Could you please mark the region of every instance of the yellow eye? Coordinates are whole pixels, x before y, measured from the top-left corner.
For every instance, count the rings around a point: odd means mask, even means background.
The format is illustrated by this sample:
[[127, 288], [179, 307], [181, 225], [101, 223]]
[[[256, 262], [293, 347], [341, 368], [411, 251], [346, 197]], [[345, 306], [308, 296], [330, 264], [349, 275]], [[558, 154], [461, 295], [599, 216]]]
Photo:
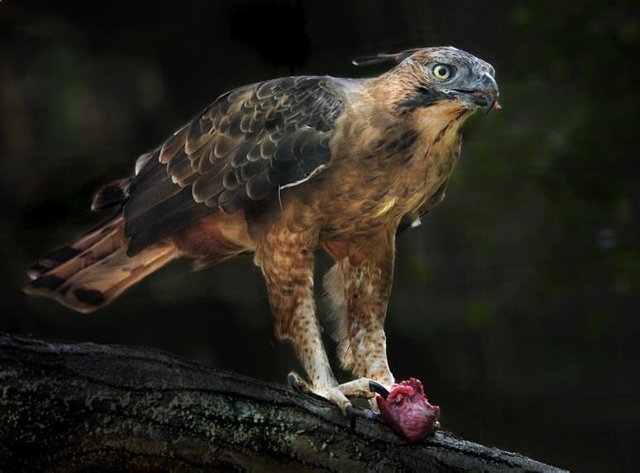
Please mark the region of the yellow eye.
[[445, 64], [437, 64], [432, 68], [432, 72], [435, 78], [442, 80], [445, 80], [450, 78], [452, 72], [451, 67]]

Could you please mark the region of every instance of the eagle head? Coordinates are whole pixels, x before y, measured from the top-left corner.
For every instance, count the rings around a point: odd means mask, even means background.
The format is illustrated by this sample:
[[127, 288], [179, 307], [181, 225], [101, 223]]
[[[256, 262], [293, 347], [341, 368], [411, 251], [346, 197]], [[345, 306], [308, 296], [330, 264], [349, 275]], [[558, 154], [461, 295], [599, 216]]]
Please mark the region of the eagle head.
[[490, 64], [466, 52], [453, 47], [435, 47], [409, 50], [394, 54], [383, 54], [356, 62], [356, 64], [367, 64], [392, 60], [399, 63], [396, 67], [387, 72], [387, 78], [394, 77], [401, 95], [395, 98], [397, 106], [404, 111], [411, 111], [424, 107], [429, 107], [444, 101], [454, 101], [464, 109], [474, 110], [481, 107], [489, 111], [494, 108], [501, 108], [497, 101], [499, 92], [495, 77], [495, 70]]

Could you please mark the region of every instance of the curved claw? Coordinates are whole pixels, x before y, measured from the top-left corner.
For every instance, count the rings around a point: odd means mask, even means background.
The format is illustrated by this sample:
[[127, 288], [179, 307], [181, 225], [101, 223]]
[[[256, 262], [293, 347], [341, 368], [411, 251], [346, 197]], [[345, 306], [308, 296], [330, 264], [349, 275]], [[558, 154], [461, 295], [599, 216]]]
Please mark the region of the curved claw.
[[385, 400], [389, 394], [389, 391], [381, 384], [375, 381], [371, 380], [370, 382], [369, 380], [369, 387], [371, 391], [381, 395]]
[[295, 390], [300, 393], [308, 394], [312, 392], [307, 382], [295, 372], [290, 372], [287, 377], [287, 380], [291, 388]]
[[345, 408], [345, 413], [348, 418], [351, 431], [355, 431], [356, 423], [356, 419], [357, 417], [355, 408], [353, 406], [349, 406]]

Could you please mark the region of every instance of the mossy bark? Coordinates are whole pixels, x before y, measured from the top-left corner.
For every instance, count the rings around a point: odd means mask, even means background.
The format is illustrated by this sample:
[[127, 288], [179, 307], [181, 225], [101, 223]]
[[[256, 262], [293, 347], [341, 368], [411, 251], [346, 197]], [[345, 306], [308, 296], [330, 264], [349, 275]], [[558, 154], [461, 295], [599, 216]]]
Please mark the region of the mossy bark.
[[208, 368], [155, 350], [90, 344], [65, 345], [12, 336], [0, 336], [0, 471], [80, 471], [96, 469], [114, 471], [427, 471], [502, 470], [555, 471], [550, 467], [519, 455], [465, 441], [445, 432], [411, 446], [395, 435], [380, 418], [367, 418], [364, 410], [353, 432], [348, 422], [336, 408], [325, 401], [296, 393], [287, 388]]

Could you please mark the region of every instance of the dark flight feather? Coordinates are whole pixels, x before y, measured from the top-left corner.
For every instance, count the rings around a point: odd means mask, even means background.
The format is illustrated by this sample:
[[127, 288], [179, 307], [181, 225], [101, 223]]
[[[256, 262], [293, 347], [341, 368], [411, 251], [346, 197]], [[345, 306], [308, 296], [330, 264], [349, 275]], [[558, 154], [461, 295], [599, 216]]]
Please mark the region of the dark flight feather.
[[135, 255], [147, 247], [153, 242], [159, 241], [187, 227], [193, 222], [210, 214], [213, 210], [202, 204], [196, 204], [193, 200], [190, 189], [184, 188], [168, 199], [162, 201], [137, 218], [125, 221], [125, 234], [129, 236], [129, 243], [127, 251], [128, 256]]
[[95, 211], [122, 205], [129, 198], [129, 187], [131, 180], [129, 179], [120, 179], [109, 184], [97, 192], [91, 204], [91, 209]]

